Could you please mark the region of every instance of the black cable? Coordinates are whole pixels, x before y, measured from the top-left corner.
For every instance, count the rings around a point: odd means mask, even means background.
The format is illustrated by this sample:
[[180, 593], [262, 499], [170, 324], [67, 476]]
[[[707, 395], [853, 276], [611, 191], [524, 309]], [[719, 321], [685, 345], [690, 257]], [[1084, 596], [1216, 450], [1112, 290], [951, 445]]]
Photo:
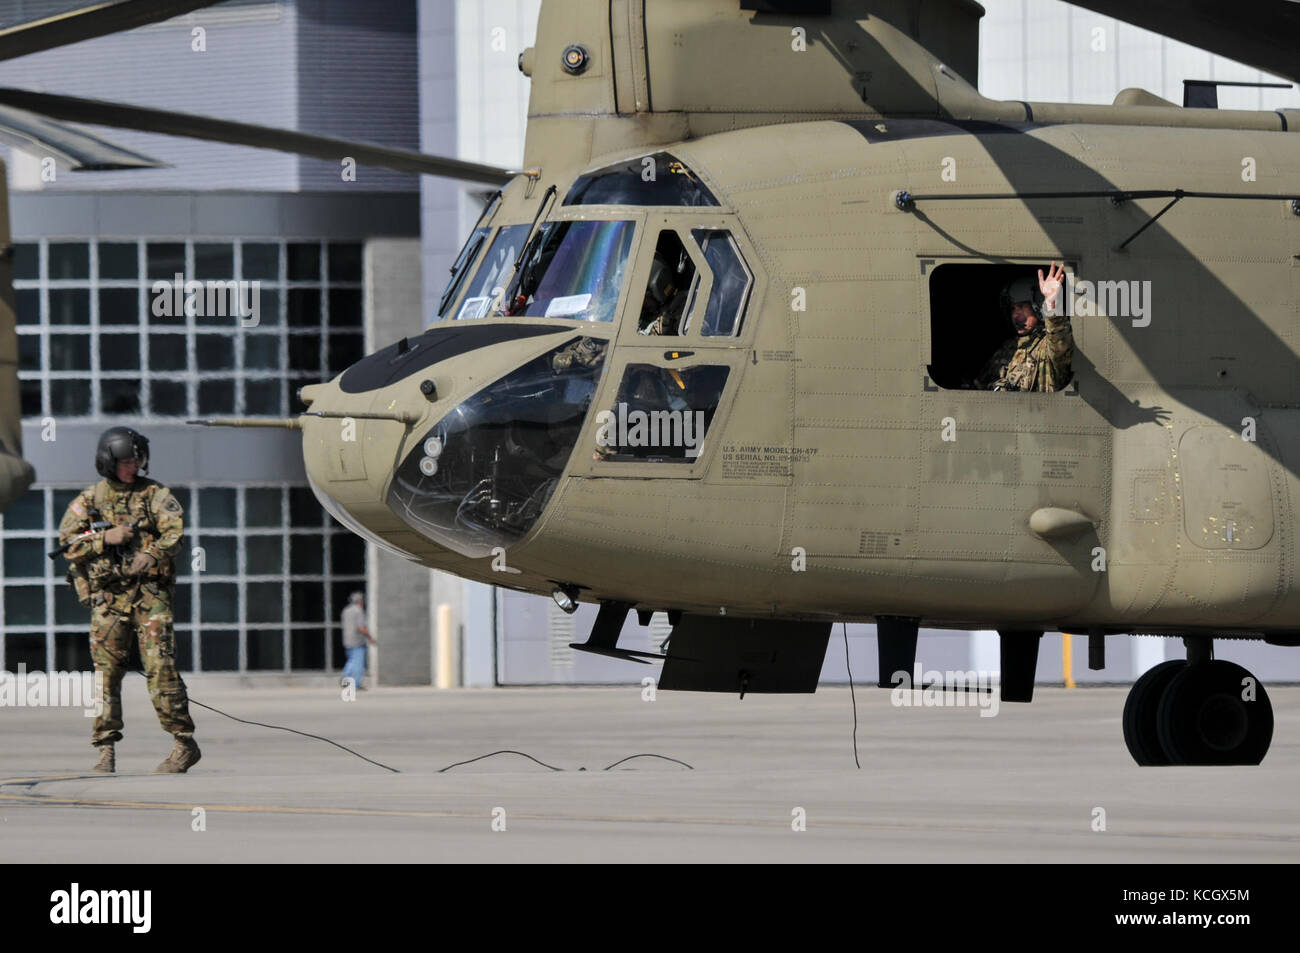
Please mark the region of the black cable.
[[339, 748], [367, 762], [383, 768], [393, 773], [402, 773], [400, 770], [374, 760], [363, 755], [346, 746], [325, 737], [291, 728], [248, 720], [236, 717], [218, 709], [200, 702], [190, 697], [189, 702], [202, 708], [215, 712], [240, 723], [285, 731], [326, 742]]
[[[224, 716], [240, 723], [289, 732], [329, 743], [367, 762], [383, 768], [393, 773], [402, 773], [400, 770], [367, 757], [346, 746], [325, 737], [296, 729], [239, 718], [217, 708], [205, 704], [189, 696], [189, 703]], [[527, 753], [511, 749], [503, 749], [463, 761], [454, 763], [440, 769], [437, 773], [443, 773], [455, 767], [472, 763], [502, 754], [515, 754], [526, 758], [550, 770], [558, 772], [565, 770], [545, 763]], [[636, 758], [647, 757], [659, 758], [682, 765], [691, 770], [695, 769], [685, 762], [671, 757], [653, 753], [640, 753], [623, 758], [601, 770], [607, 771], [625, 762]], [[143, 671], [136, 669], [136, 673], [148, 679]]]
[[[526, 753], [511, 749], [502, 749], [464, 761], [454, 763], [439, 770], [438, 773], [446, 772], [452, 768], [472, 763], [502, 754], [513, 754], [522, 756], [550, 770], [558, 772], [566, 770], [546, 763]], [[694, 767], [683, 761], [671, 757], [653, 753], [641, 753], [625, 757], [600, 770], [607, 771], [625, 762], [636, 758], [647, 757], [659, 758], [679, 764], [692, 771]], [[585, 771], [585, 768], [579, 768], [578, 771]]]
[[[188, 702], [208, 710], [215, 712], [240, 723], [252, 725], [289, 732], [329, 743], [367, 762], [383, 768], [393, 773], [402, 773], [400, 770], [369, 758], [344, 745], [325, 737], [291, 728], [243, 719], [198, 701], [187, 693]], [[147, 679], [147, 675], [139, 669], [135, 669], [136, 673]]]
[[643, 753], [626, 757], [608, 766], [602, 770], [607, 771], [625, 762], [636, 758], [645, 757], [651, 757], [658, 758], [680, 764], [686, 767], [690, 770], [695, 770], [692, 766], [683, 761], [670, 757], [652, 753]]
[[502, 749], [464, 761], [451, 764], [439, 770], [437, 773], [443, 773], [455, 767], [472, 763], [501, 754], [514, 754], [522, 756], [544, 767], [557, 772], [565, 770], [548, 764], [547, 764], [532, 756], [525, 753], [511, 749]]
[[842, 626], [844, 637], [846, 657], [846, 663], [853, 707], [853, 748], [856, 767], [860, 770], [861, 766], [859, 761], [856, 735], [858, 720], [854, 687], [851, 671], [849, 653], [849, 644], [847, 636], [847, 624], [842, 621]]

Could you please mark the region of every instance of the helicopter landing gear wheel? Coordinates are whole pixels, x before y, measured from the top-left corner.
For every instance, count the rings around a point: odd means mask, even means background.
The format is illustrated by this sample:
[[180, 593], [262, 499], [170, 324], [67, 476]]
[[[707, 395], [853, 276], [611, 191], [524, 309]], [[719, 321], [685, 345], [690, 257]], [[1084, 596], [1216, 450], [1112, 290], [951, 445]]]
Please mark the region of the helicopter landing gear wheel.
[[1143, 674], [1132, 686], [1127, 698], [1123, 713], [1123, 726], [1124, 738], [1130, 754], [1138, 765], [1147, 766], [1170, 765], [1172, 761], [1161, 746], [1157, 720], [1161, 699], [1167, 687], [1189, 664], [1183, 660], [1169, 660], [1156, 665]]
[[1262, 684], [1243, 667], [1227, 661], [1214, 660], [1195, 664], [1188, 664], [1170, 681], [1160, 697], [1156, 720], [1161, 747], [1172, 764], [1202, 765], [1259, 764], [1267, 753], [1273, 733], [1274, 721], [1271, 703]]

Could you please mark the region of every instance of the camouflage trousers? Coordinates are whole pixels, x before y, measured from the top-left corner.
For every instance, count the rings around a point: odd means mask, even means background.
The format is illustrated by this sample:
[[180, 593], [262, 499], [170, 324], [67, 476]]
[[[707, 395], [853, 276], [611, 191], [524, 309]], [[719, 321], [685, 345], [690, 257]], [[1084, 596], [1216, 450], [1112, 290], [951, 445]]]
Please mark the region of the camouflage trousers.
[[90, 642], [95, 671], [103, 673], [104, 701], [102, 713], [94, 719], [92, 744], [101, 745], [121, 741], [123, 724], [120, 686], [128, 669], [132, 639], [137, 640], [151, 699], [162, 728], [176, 737], [191, 737], [195, 729], [189, 713], [186, 687], [176, 668], [172, 610], [170, 605], [161, 599], [146, 595], [142, 601], [131, 607], [123, 614], [104, 606], [96, 606], [92, 611]]

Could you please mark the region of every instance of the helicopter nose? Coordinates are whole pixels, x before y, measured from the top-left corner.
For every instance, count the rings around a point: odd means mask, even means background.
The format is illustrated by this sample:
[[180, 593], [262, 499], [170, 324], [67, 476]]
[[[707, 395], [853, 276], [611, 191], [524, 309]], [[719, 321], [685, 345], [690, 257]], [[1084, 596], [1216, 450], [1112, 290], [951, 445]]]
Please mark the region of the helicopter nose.
[[304, 461], [310, 487], [325, 510], [349, 530], [383, 548], [410, 559], [419, 559], [426, 542], [395, 519], [381, 500], [388, 470], [381, 461], [391, 458], [395, 448], [412, 421], [420, 419], [421, 410], [408, 400], [399, 406], [395, 398], [376, 411], [373, 401], [350, 399], [338, 389], [336, 381], [303, 388], [300, 396], [313, 407], [301, 419]]
[[519, 540], [537, 520], [563, 470], [585, 420], [608, 344], [571, 326], [489, 325], [427, 333], [376, 352], [328, 383], [302, 388], [301, 397], [311, 408], [300, 418], [308, 479], [321, 504], [346, 527], [381, 546], [411, 559], [454, 553], [476, 559]]

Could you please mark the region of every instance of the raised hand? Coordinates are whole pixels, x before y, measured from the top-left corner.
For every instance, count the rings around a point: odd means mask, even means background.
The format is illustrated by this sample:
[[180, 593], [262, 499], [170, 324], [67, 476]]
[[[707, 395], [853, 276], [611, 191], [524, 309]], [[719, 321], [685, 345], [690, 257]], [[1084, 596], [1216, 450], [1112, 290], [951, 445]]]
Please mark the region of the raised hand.
[[1039, 268], [1038, 276], [1040, 291], [1043, 296], [1044, 302], [1043, 308], [1045, 313], [1056, 313], [1056, 301], [1064, 280], [1065, 273], [1063, 265], [1054, 261], [1049, 268], [1048, 275], [1044, 277], [1043, 271]]

